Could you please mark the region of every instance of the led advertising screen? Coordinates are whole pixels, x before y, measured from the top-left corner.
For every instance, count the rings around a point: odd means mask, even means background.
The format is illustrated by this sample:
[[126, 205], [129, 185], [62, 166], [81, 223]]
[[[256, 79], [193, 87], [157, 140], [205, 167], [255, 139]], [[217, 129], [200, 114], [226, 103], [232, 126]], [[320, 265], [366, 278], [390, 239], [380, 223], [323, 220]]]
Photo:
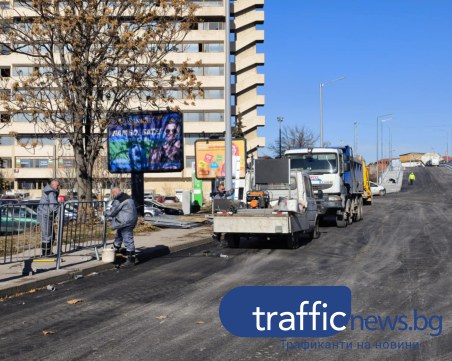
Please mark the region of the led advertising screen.
[[108, 168], [111, 173], [148, 173], [171, 172], [179, 171], [183, 170], [183, 123], [182, 114], [178, 112], [160, 112], [158, 113], [132, 114], [123, 115], [125, 117], [110, 127], [108, 134]]
[[[196, 178], [201, 179], [211, 179], [220, 178], [225, 176], [224, 162], [225, 154], [225, 140], [197, 140], [195, 144], [196, 172]], [[236, 179], [236, 174], [239, 173], [240, 178], [244, 178], [246, 170], [246, 144], [244, 139], [236, 139], [232, 141], [232, 147], [233, 175]]]

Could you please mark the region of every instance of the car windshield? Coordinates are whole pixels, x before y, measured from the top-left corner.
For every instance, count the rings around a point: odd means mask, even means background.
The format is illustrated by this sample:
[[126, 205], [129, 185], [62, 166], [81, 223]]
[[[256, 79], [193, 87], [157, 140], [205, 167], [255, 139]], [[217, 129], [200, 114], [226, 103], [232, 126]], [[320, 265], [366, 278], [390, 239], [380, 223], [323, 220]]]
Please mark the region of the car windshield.
[[337, 153], [330, 153], [314, 154], [308, 153], [306, 154], [288, 154], [287, 157], [291, 159], [291, 169], [297, 169], [302, 170], [310, 174], [323, 174], [328, 173], [330, 174], [337, 173], [338, 168], [337, 167]]

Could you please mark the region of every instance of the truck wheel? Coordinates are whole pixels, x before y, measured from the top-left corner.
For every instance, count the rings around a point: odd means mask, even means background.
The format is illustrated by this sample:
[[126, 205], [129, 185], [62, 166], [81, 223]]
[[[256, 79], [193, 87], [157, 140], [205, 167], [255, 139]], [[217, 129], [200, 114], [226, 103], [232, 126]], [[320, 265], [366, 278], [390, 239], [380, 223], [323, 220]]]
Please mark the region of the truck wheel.
[[317, 217], [316, 222], [314, 228], [309, 234], [309, 237], [312, 241], [312, 239], [317, 239], [319, 238], [321, 234], [320, 235], [319, 224], [319, 220]]
[[240, 235], [232, 234], [226, 234], [225, 236], [225, 240], [229, 248], [239, 248], [240, 244]]
[[363, 203], [364, 203], [362, 198], [361, 198], [358, 205], [358, 221], [362, 220], [363, 218]]
[[353, 206], [354, 202], [352, 202], [349, 198], [346, 203], [346, 207], [345, 211], [347, 215], [346, 220], [348, 225], [350, 225], [354, 222], [353, 221], [354, 216], [352, 212], [353, 212]]
[[287, 236], [287, 241], [286, 239], [288, 249], [295, 249], [299, 248], [300, 245], [299, 240], [299, 235], [296, 233], [292, 233]]
[[343, 228], [347, 227], [347, 220], [345, 220], [343, 216], [336, 216], [336, 226], [339, 228]]

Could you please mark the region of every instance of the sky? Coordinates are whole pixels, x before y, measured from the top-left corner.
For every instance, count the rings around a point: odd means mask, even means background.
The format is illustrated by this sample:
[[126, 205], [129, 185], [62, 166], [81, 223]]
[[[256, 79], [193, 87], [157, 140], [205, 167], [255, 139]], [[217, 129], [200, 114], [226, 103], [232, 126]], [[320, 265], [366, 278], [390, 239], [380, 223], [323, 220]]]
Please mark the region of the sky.
[[[265, 136], [267, 145], [274, 143], [279, 136], [277, 117], [284, 117], [283, 127], [305, 126], [316, 135], [320, 135], [319, 84], [342, 77], [346, 79], [326, 84], [323, 89], [323, 118], [324, 140], [332, 145], [354, 145], [355, 122], [357, 122], [357, 150], [369, 164], [377, 159], [377, 124], [383, 127], [383, 157], [389, 157], [390, 139], [394, 156], [411, 152], [437, 152], [445, 156], [447, 148], [452, 155], [452, 0], [264, 0], [265, 22], [261, 28], [265, 30], [265, 43], [258, 47], [265, 55], [265, 64], [260, 70], [265, 76], [265, 85], [258, 91], [265, 96], [265, 105], [258, 113], [266, 116], [266, 126], [259, 129], [259, 136]], [[261, 154], [270, 154], [269, 149], [264, 149]], [[378, 144], [381, 154], [381, 137]], [[387, 114], [393, 114], [387, 117], [377, 117]]]

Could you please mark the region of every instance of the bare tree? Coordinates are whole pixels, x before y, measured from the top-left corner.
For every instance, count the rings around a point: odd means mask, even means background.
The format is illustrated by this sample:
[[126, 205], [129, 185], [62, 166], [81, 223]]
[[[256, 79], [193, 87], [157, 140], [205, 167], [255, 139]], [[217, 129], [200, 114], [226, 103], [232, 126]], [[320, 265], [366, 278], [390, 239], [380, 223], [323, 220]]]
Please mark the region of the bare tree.
[[[65, 164], [61, 166], [57, 163], [57, 168], [56, 175], [62, 187], [63, 188], [67, 190], [68, 194], [72, 193], [75, 187], [76, 181], [76, 171], [75, 167]], [[72, 158], [68, 159], [68, 160], [72, 161]], [[64, 159], [63, 162], [64, 163]]]
[[[318, 141], [319, 137], [314, 135], [312, 131], [304, 126], [300, 127], [297, 126], [293, 127], [283, 127], [281, 131], [281, 149], [283, 154], [286, 150], [298, 148], [313, 147], [317, 141]], [[280, 147], [279, 137], [273, 144], [269, 145], [269, 149], [275, 157], [279, 157]]]
[[4, 80], [0, 90], [0, 109], [6, 110], [12, 117], [16, 114], [24, 115], [35, 127], [35, 132], [66, 139], [73, 148], [76, 165], [76, 178], [78, 191], [88, 199], [92, 199], [93, 173], [94, 164], [105, 139], [105, 134], [110, 124], [123, 122], [124, 113], [144, 109], [178, 109], [178, 104], [173, 95], [173, 89], [182, 90], [185, 104], [193, 103], [196, 93], [202, 92], [200, 85], [187, 62], [181, 61], [177, 64], [169, 59], [168, 54], [183, 51], [183, 41], [195, 20], [194, 12], [196, 8], [191, 1], [185, 0], [16, 0], [14, 9], [7, 12], [0, 12], [0, 44], [4, 50], [25, 55], [34, 65]]

